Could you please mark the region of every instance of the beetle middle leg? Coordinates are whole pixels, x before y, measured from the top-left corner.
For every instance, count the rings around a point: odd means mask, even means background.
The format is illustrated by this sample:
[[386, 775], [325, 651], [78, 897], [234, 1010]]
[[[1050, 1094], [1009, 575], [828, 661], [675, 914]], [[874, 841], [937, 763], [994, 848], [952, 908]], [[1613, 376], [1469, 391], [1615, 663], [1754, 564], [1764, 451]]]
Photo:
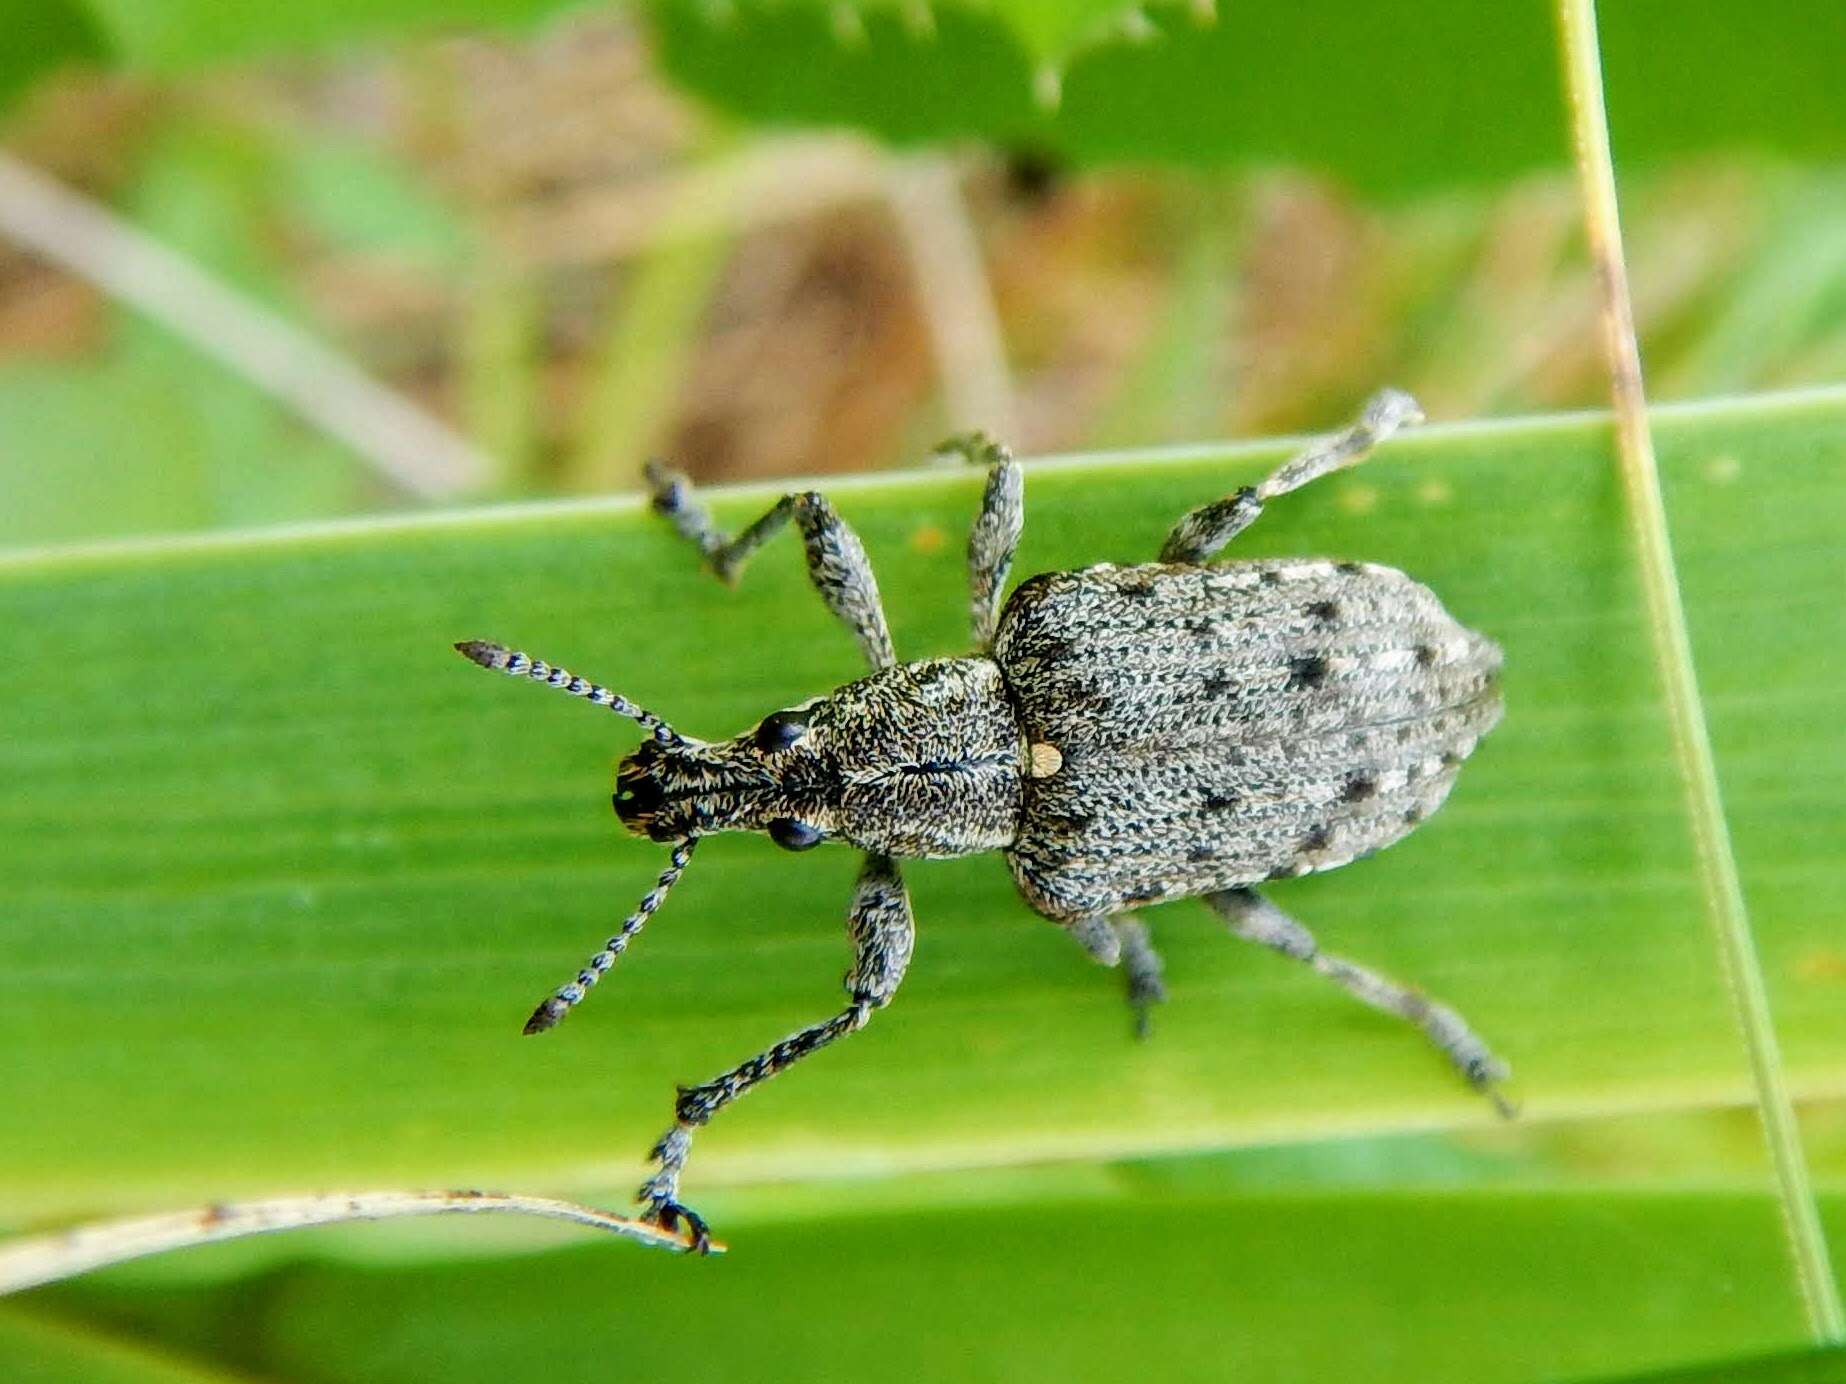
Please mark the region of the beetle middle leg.
[[1307, 929], [1251, 888], [1233, 888], [1204, 896], [1208, 904], [1223, 917], [1234, 934], [1304, 962], [1366, 1004], [1414, 1023], [1442, 1051], [1475, 1089], [1489, 1096], [1501, 1114], [1510, 1117], [1515, 1110], [1494, 1087], [1510, 1072], [1454, 1010], [1346, 960], [1323, 952]]
[[654, 509], [672, 522], [679, 533], [698, 548], [707, 567], [728, 585], [734, 582], [749, 559], [793, 517], [802, 534], [808, 574], [828, 607], [852, 632], [864, 656], [875, 671], [892, 667], [896, 661], [875, 576], [861, 541], [824, 496], [812, 491], [787, 494], [766, 513], [733, 538], [718, 530], [705, 507], [694, 496], [691, 482], [682, 474], [650, 461], [645, 470]]
[[1151, 1031], [1151, 1006], [1165, 1001], [1167, 996], [1163, 980], [1164, 963], [1153, 946], [1145, 924], [1133, 914], [1122, 914], [1111, 920], [1120, 941], [1121, 966], [1124, 974], [1128, 1002], [1134, 1015], [1136, 1037], [1145, 1039]]
[[1423, 413], [1413, 397], [1399, 390], [1385, 389], [1368, 400], [1357, 420], [1345, 429], [1315, 441], [1280, 466], [1260, 483], [1188, 512], [1171, 530], [1160, 552], [1161, 563], [1202, 564], [1259, 516], [1265, 502], [1339, 469], [1358, 464], [1377, 445], [1402, 428], [1422, 421]]
[[1112, 916], [1099, 914], [1059, 923], [1099, 965], [1122, 968], [1128, 1002], [1135, 1017], [1136, 1037], [1146, 1038], [1151, 1028], [1151, 1006], [1166, 1000], [1162, 960], [1153, 946], [1145, 925], [1131, 912]]
[[709, 1250], [709, 1231], [704, 1220], [679, 1201], [678, 1182], [689, 1155], [693, 1132], [728, 1104], [803, 1057], [864, 1026], [873, 1011], [886, 1005], [898, 990], [915, 945], [911, 907], [895, 863], [887, 856], [869, 854], [855, 888], [849, 915], [849, 933], [855, 958], [843, 981], [850, 1001], [840, 1013], [788, 1036], [760, 1054], [708, 1082], [680, 1089], [675, 1108], [675, 1122], [650, 1153], [661, 1165], [638, 1192], [651, 1217], [670, 1231], [684, 1221], [695, 1252]]

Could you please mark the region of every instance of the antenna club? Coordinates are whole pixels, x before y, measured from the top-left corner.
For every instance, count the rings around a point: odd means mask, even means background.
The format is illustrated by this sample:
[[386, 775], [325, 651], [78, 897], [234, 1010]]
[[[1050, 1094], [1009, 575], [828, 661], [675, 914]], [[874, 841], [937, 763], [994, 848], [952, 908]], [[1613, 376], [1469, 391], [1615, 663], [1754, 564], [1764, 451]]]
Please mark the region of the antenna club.
[[510, 651], [501, 645], [490, 641], [468, 640], [454, 643], [455, 650], [471, 661], [485, 668], [498, 669], [506, 667], [510, 659]]

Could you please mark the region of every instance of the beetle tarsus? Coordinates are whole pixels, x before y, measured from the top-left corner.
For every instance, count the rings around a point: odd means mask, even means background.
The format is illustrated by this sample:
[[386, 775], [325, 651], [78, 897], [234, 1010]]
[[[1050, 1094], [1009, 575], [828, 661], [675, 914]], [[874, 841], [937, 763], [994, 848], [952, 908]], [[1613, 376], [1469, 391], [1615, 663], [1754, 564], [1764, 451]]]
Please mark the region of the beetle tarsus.
[[712, 1244], [709, 1224], [700, 1215], [676, 1200], [666, 1199], [656, 1201], [643, 1198], [647, 1208], [642, 1218], [657, 1225], [669, 1234], [680, 1235], [683, 1226], [686, 1253], [704, 1256], [711, 1254]]

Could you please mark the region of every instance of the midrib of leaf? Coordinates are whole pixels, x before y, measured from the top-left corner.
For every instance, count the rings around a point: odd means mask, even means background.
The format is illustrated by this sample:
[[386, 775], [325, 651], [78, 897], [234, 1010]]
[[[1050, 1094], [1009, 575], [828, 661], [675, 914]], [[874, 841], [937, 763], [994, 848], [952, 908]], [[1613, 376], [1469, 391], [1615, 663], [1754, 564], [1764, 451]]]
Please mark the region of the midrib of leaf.
[[1558, 0], [1564, 69], [1591, 256], [1603, 297], [1602, 319], [1609, 362], [1620, 468], [1652, 644], [1686, 797], [1702, 888], [1746, 1047], [1762, 1124], [1793, 1255], [1795, 1273], [1813, 1335], [1821, 1343], [1846, 1341], [1846, 1322], [1781, 1057], [1758, 949], [1754, 940], [1719, 786], [1705, 710], [1698, 684], [1659, 482], [1626, 274], [1593, 0]]

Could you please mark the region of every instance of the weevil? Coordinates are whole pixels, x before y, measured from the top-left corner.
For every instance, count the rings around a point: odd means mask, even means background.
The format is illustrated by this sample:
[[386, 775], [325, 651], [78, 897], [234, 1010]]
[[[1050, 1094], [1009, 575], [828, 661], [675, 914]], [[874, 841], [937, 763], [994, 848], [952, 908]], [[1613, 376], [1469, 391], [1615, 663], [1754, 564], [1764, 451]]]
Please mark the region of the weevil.
[[656, 884], [576, 977], [542, 1002], [524, 1025], [528, 1035], [554, 1027], [610, 969], [679, 879], [701, 838], [722, 831], [761, 831], [790, 852], [838, 841], [865, 853], [847, 917], [852, 952], [844, 1008], [705, 1083], [679, 1089], [673, 1123], [650, 1152], [656, 1168], [637, 1194], [650, 1219], [708, 1249], [708, 1224], [679, 1199], [693, 1133], [757, 1084], [863, 1025], [895, 996], [913, 952], [914, 922], [897, 861], [1002, 852], [1025, 902], [1063, 928], [1099, 963], [1121, 967], [1140, 1031], [1164, 993], [1161, 960], [1134, 909], [1197, 895], [1221, 916], [1231, 933], [1305, 963], [1365, 1003], [1416, 1024], [1474, 1087], [1492, 1096], [1508, 1071], [1454, 1010], [1319, 947], [1310, 932], [1257, 891], [1262, 883], [1332, 869], [1398, 841], [1443, 803], [1462, 763], [1501, 716], [1499, 648], [1454, 620], [1427, 588], [1389, 566], [1334, 560], [1209, 561], [1274, 499], [1357, 461], [1422, 413], [1408, 394], [1386, 389], [1344, 430], [1314, 442], [1258, 483], [1183, 515], [1153, 563], [1043, 573], [1001, 598], [1023, 527], [1023, 472], [1005, 450], [975, 434], [944, 446], [988, 471], [968, 548], [974, 649], [968, 656], [898, 662], [864, 546], [820, 493], [791, 493], [734, 538], [719, 532], [682, 475], [649, 465], [652, 504], [727, 583], [791, 519], [803, 537], [808, 573], [827, 607], [849, 628], [872, 674], [772, 715], [729, 741], [697, 741], [617, 693], [522, 652], [475, 640], [455, 647], [479, 665], [553, 686], [640, 723], [650, 737], [619, 763], [613, 809], [627, 830], [671, 848]]

